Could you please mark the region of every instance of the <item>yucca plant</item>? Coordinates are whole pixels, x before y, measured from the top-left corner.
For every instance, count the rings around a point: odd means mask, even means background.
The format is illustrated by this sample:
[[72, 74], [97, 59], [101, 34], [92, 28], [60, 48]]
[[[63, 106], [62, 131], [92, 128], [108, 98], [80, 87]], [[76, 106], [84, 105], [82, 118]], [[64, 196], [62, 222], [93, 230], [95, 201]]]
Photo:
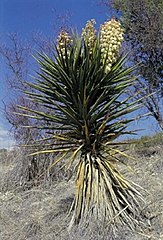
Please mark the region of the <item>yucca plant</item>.
[[[126, 91], [133, 85], [136, 78], [132, 74], [135, 68], [126, 66], [126, 56], [119, 55], [119, 50], [123, 37], [123, 29], [118, 21], [113, 19], [105, 22], [97, 33], [94, 27], [95, 21], [88, 21], [80, 36], [74, 35], [70, 36], [66, 31], [61, 31], [54, 52], [54, 57], [51, 58], [45, 54], [38, 54], [37, 61], [40, 66], [40, 71], [35, 79], [35, 83], [29, 84], [32, 89], [32, 92], [25, 92], [29, 98], [42, 106], [43, 111], [24, 108], [20, 106], [18, 107], [27, 113], [23, 114], [47, 124], [35, 127], [48, 131], [49, 137], [41, 141], [45, 150], [33, 152], [33, 155], [44, 153], [56, 153], [56, 159], [54, 165], [63, 160], [64, 166], [73, 167], [76, 174], [76, 193], [72, 208], [73, 212], [72, 223], [78, 223], [89, 220], [92, 215], [98, 218], [107, 220], [112, 224], [116, 222], [127, 223], [131, 226], [139, 211], [139, 199], [141, 196], [136, 189], [136, 185], [125, 178], [118, 169], [117, 165], [125, 157], [130, 157], [123, 151], [124, 141], [118, 142], [117, 138], [125, 134], [130, 134], [133, 132], [127, 130], [127, 125], [135, 119], [133, 118], [127, 118], [126, 115], [134, 111], [139, 107], [139, 102], [131, 101], [131, 97], [127, 97]], [[41, 143], [37, 140], [36, 145]]]

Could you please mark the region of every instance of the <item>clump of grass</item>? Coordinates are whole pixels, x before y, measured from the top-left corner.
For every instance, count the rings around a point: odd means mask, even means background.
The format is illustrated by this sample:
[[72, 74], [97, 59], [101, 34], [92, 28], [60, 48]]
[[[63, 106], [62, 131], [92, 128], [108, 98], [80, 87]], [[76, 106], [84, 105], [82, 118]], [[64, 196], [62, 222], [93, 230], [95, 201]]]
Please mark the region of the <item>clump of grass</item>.
[[[151, 136], [143, 136], [139, 139], [134, 139], [129, 140], [129, 145], [129, 149], [141, 154], [142, 155], [150, 156], [155, 154], [161, 152], [162, 148], [161, 147], [163, 144], [163, 133], [161, 132]], [[132, 144], [130, 144], [131, 143], [132, 141]]]
[[158, 145], [163, 145], [163, 133], [161, 132], [154, 135], [150, 136], [144, 136], [139, 139], [136, 143], [136, 145], [138, 148], [149, 147], [155, 146]]

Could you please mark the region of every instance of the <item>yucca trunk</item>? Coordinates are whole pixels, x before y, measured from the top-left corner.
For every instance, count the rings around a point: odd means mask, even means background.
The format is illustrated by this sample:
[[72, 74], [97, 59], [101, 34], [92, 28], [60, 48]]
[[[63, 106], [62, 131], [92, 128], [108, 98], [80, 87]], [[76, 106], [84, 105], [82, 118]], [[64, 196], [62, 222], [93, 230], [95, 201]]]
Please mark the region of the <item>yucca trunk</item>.
[[89, 153], [82, 155], [79, 162], [77, 166], [76, 185], [76, 193], [73, 205], [74, 212], [71, 224], [72, 223], [78, 224], [80, 222], [85, 222], [89, 221], [93, 215], [97, 220], [107, 220], [108, 224], [113, 224], [119, 222], [126, 223], [130, 225], [130, 226], [134, 225], [135, 218], [138, 214], [140, 206], [138, 200], [137, 202], [136, 197], [142, 197], [139, 193], [132, 185], [129, 181], [124, 178], [112, 161], [112, 160], [100, 155], [101, 156], [94, 156], [89, 151]]

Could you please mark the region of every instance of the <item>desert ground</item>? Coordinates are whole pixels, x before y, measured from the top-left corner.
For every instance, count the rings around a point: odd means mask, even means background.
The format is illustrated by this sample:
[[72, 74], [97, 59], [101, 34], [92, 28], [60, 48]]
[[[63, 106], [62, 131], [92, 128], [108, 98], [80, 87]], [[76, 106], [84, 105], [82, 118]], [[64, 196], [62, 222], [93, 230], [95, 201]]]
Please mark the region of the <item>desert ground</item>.
[[140, 144], [138, 148], [134, 147], [129, 150], [136, 160], [130, 160], [128, 164], [132, 167], [132, 171], [127, 170], [124, 174], [128, 178], [143, 187], [142, 194], [145, 201], [141, 211], [142, 221], [141, 226], [131, 230], [124, 226], [118, 227], [116, 232], [112, 232], [107, 223], [101, 223], [98, 221], [92, 220], [87, 228], [73, 227], [70, 231], [68, 227], [71, 217], [69, 211], [74, 195], [74, 180], [63, 176], [57, 178], [49, 183], [44, 183], [31, 187], [25, 187], [22, 183], [22, 170], [23, 154], [19, 151], [1, 151], [0, 158], [0, 239], [3, 240], [110, 240], [157, 240], [163, 240], [163, 143], [155, 142], [149, 145]]

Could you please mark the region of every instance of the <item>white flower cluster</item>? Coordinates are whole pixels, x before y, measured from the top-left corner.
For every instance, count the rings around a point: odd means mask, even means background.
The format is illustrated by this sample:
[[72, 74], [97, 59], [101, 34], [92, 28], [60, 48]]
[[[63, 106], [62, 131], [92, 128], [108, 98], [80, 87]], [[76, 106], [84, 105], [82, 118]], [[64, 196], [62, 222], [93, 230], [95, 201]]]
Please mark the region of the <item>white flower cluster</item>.
[[[111, 69], [112, 65], [116, 62], [119, 51], [123, 38], [123, 29], [119, 21], [118, 21], [113, 18], [109, 21], [104, 22], [100, 27], [99, 36], [99, 48], [101, 51], [101, 62], [103, 65], [106, 61], [106, 65], [105, 72], [108, 73]], [[86, 22], [85, 28], [82, 29], [82, 32], [81, 37], [84, 41], [87, 46], [89, 50], [89, 52], [92, 56], [93, 52], [94, 46], [97, 41], [97, 32], [94, 26], [97, 22], [93, 19]], [[73, 41], [69, 34], [64, 30], [62, 30], [59, 35], [58, 37], [57, 46], [58, 50], [62, 53], [64, 59], [65, 57], [65, 48], [67, 48], [67, 54], [69, 54], [69, 49], [73, 43]]]
[[68, 33], [64, 30], [62, 30], [59, 34], [57, 42], [57, 46], [58, 50], [62, 52], [63, 56], [65, 56], [65, 47], [71, 46], [70, 45], [72, 41], [72, 40]]
[[96, 23], [97, 22], [93, 19], [88, 21], [87, 22], [87, 23], [85, 27], [85, 28], [82, 29], [82, 36], [89, 49], [90, 54], [92, 54], [93, 49], [95, 41], [96, 41], [96, 28], [95, 30], [94, 26]]
[[107, 21], [102, 24], [100, 28], [100, 41], [102, 56], [102, 60], [103, 64], [106, 60], [107, 65], [106, 68], [106, 72], [108, 72], [111, 70], [112, 64], [116, 61], [117, 55], [123, 39], [123, 29], [120, 23], [114, 19], [109, 20], [111, 21]]

